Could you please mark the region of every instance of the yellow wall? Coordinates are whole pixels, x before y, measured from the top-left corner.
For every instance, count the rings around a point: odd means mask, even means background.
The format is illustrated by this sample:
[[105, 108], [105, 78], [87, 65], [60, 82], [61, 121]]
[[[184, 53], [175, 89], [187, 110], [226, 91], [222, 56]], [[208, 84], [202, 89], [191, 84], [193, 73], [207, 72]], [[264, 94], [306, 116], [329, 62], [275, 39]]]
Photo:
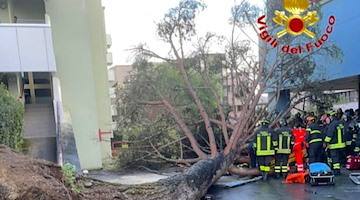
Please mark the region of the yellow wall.
[[81, 166], [82, 169], [94, 169], [102, 167], [102, 160], [104, 156], [110, 154], [110, 142], [98, 142], [98, 129], [100, 128], [104, 131], [109, 131], [111, 119], [109, 94], [107, 80], [106, 55], [106, 48], [104, 22], [103, 11], [100, 0], [46, 0], [45, 3], [46, 12], [50, 17], [52, 29], [55, 55], [56, 59], [57, 69], [55, 76], [60, 79], [63, 104], [70, 112], [73, 124], [73, 128]]
[[0, 2], [4, 3], [6, 5], [6, 9], [0, 8], [0, 23], [12, 23], [13, 17], [12, 1], [10, 0], [1, 0]]
[[[94, 78], [96, 83], [95, 88], [97, 96], [96, 97], [97, 102], [98, 120], [99, 126], [102, 131], [108, 132], [112, 130], [111, 123], [112, 121], [111, 116], [110, 95], [109, 93], [107, 64], [106, 57], [107, 48], [106, 41], [105, 24], [104, 11], [101, 4], [101, 1], [93, 1], [87, 4], [87, 9], [93, 14], [88, 17], [91, 23], [90, 30], [91, 44], [91, 48], [93, 55], [92, 59], [94, 64]], [[101, 142], [102, 148], [102, 158], [105, 159], [111, 155], [110, 136], [112, 136], [108, 134], [103, 136], [104, 141]]]

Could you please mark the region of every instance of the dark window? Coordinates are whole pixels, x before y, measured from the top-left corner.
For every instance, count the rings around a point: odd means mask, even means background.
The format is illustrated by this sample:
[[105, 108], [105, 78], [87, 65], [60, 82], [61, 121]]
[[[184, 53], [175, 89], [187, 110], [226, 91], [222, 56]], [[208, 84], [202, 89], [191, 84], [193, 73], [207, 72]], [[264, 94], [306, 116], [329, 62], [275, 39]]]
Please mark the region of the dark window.
[[33, 74], [34, 84], [49, 84], [50, 82], [50, 77], [49, 73], [45, 72], [34, 72]]

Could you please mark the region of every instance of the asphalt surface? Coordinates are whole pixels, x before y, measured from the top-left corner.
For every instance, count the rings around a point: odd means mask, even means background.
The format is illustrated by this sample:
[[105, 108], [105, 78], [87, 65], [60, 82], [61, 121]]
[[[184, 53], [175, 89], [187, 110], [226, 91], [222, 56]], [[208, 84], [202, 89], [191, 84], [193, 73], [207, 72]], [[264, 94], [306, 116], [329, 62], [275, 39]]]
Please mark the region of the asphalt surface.
[[283, 179], [278, 179], [270, 178], [267, 182], [263, 181], [258, 181], [244, 185], [232, 188], [226, 188], [217, 186], [213, 186], [209, 189], [208, 194], [212, 194], [216, 200], [287, 200], [336, 200], [360, 200], [360, 186], [353, 183], [349, 178], [349, 174], [353, 172], [360, 172], [360, 171], [349, 171], [345, 169], [342, 169], [342, 175], [335, 177], [335, 185], [312, 186], [309, 184], [286, 184]]

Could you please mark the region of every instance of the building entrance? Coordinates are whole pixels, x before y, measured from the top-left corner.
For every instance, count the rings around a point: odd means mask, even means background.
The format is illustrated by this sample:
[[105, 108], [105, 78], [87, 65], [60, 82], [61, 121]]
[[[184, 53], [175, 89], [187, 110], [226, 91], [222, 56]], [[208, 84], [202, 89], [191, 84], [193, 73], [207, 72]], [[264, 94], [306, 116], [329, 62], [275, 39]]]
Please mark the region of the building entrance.
[[48, 104], [52, 103], [53, 95], [52, 89], [51, 74], [47, 72], [26, 72], [24, 75], [24, 86], [25, 104]]

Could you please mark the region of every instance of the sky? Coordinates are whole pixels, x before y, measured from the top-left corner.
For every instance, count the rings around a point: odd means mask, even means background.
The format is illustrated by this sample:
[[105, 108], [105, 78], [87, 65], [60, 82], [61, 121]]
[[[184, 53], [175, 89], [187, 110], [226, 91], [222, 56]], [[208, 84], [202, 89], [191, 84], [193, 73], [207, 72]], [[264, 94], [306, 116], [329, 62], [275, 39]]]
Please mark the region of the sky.
[[[156, 27], [155, 23], [160, 21], [169, 9], [178, 5], [179, 0], [103, 0], [103, 6], [105, 6], [106, 33], [111, 35], [112, 39], [112, 46], [109, 51], [113, 53], [113, 65], [122, 65], [131, 64], [131, 53], [127, 50], [141, 43], [146, 43], [149, 47], [151, 49], [161, 55], [166, 55], [169, 50], [170, 50], [168, 45], [158, 39], [156, 35]], [[228, 22], [230, 15], [230, 10], [236, 0], [206, 0], [202, 1], [207, 5], [207, 8], [199, 14], [197, 22], [197, 32], [199, 36], [203, 36], [208, 32], [212, 32], [221, 35], [229, 35], [231, 28], [228, 24]], [[249, 2], [260, 5], [263, 0], [252, 0]]]

